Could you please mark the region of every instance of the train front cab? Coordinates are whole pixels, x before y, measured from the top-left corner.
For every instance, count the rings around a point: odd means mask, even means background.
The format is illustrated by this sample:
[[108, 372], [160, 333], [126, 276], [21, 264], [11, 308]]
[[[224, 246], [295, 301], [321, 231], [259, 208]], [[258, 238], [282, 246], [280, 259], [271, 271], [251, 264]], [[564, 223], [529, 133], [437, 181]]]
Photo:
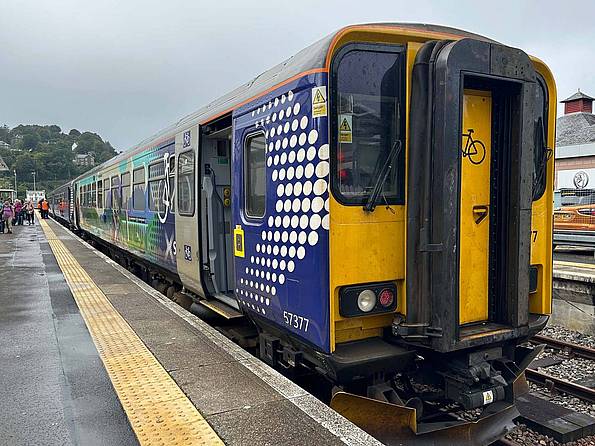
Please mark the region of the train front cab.
[[[522, 372], [539, 351], [520, 344], [544, 326], [551, 309], [552, 178], [551, 148], [554, 143], [555, 87], [548, 67], [520, 50], [485, 40], [444, 36], [425, 43], [419, 34], [369, 30], [346, 33], [336, 39], [330, 70], [331, 147], [330, 266], [332, 360], [340, 368], [343, 357], [368, 344], [366, 365], [371, 375], [360, 376], [366, 396], [338, 392], [331, 405], [384, 442], [402, 439], [445, 442], [455, 434], [460, 444], [486, 444], [512, 427], [514, 391], [522, 388]], [[483, 414], [475, 423], [423, 422], [438, 400], [457, 402], [462, 408], [483, 408]], [[434, 403], [412, 390], [419, 382], [435, 386]], [[385, 291], [395, 292], [395, 308]], [[391, 379], [389, 367], [399, 378]]]

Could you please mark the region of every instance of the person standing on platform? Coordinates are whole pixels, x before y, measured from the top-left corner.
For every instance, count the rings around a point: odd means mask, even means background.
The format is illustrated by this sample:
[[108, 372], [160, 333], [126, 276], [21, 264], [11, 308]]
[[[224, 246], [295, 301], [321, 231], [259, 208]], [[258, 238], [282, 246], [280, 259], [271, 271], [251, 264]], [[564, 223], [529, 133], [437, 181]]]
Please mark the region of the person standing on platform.
[[26, 216], [28, 224], [29, 225], [34, 224], [34, 205], [32, 200], [30, 200], [26, 203], [25, 208]]
[[14, 211], [15, 225], [23, 225], [23, 213], [22, 215], [23, 207], [22, 202], [18, 199], [15, 200]]
[[49, 209], [49, 205], [48, 201], [44, 198], [41, 203], [42, 214], [42, 218], [45, 219], [49, 218], [48, 217]]
[[11, 234], [12, 232], [12, 221], [14, 217], [14, 211], [13, 207], [10, 202], [6, 199], [2, 208], [2, 217], [3, 221], [8, 233]]

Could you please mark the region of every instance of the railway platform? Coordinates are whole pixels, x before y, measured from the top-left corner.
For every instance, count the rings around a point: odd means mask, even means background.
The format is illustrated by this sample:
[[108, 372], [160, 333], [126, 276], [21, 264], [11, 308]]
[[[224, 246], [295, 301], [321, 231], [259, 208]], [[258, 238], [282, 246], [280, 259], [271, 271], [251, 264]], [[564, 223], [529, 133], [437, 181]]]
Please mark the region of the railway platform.
[[595, 333], [595, 264], [588, 263], [583, 260], [572, 255], [572, 248], [558, 249], [555, 253], [553, 276], [553, 308], [551, 322], [557, 325], [561, 325], [573, 330], [577, 330], [586, 333]]
[[335, 444], [372, 445], [378, 442], [304, 390], [242, 349], [205, 322], [177, 305], [52, 220], [42, 220], [38, 225], [16, 227], [12, 235], [0, 235], [0, 301], [3, 310], [0, 314], [0, 409], [4, 416], [0, 428], [0, 444], [20, 445], [37, 444], [51, 445], [218, 444], [236, 445]]

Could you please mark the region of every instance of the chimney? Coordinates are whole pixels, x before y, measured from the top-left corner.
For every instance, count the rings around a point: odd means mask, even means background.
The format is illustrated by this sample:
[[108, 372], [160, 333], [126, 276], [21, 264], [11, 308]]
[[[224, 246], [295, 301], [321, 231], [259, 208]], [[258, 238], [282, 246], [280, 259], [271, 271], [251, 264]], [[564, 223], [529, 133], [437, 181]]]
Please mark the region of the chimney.
[[575, 113], [577, 112], [592, 113], [592, 103], [595, 99], [583, 93], [578, 88], [578, 92], [574, 94], [566, 99], [561, 101], [565, 106], [564, 114]]

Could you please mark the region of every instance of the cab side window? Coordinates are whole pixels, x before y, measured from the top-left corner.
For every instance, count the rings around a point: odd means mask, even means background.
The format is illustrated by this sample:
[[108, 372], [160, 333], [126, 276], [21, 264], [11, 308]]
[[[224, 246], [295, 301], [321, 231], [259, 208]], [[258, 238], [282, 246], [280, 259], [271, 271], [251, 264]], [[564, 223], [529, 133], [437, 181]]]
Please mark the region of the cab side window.
[[[402, 92], [403, 82], [402, 66], [404, 58], [399, 47], [390, 48], [358, 47], [352, 49], [348, 47], [335, 59], [333, 88], [337, 95], [333, 106], [336, 117], [331, 121], [335, 155], [333, 178], [333, 188], [338, 200], [344, 204], [360, 205], [367, 202], [383, 167], [388, 161], [388, 157], [393, 147], [404, 135], [404, 119], [400, 111], [403, 98]], [[402, 202], [404, 187], [404, 155], [402, 151], [400, 159], [396, 160], [396, 168], [392, 169], [383, 186], [382, 194], [385, 202], [393, 204]]]

